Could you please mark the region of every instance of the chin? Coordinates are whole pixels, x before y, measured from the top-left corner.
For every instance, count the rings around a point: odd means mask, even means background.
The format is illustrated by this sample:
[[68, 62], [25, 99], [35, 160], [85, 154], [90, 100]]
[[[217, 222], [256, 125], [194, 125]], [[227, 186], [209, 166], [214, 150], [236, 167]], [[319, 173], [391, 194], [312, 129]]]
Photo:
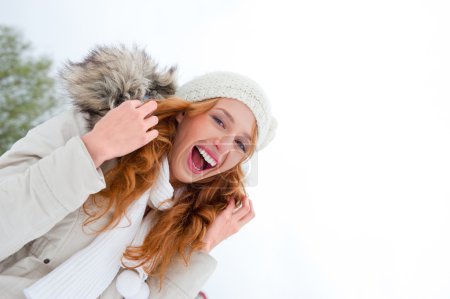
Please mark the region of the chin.
[[190, 177], [186, 175], [180, 175], [176, 173], [174, 173], [173, 176], [175, 180], [181, 183], [182, 183], [186, 184], [191, 183], [193, 182], [191, 177]]

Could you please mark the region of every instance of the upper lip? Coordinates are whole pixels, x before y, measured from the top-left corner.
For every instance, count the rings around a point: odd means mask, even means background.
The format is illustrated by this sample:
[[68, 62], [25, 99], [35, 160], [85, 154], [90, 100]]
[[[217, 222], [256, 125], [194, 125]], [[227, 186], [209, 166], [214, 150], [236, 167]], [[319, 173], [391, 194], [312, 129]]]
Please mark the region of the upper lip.
[[218, 163], [219, 162], [217, 157], [212, 151], [208, 149], [203, 146], [200, 145], [196, 145], [200, 148], [207, 152], [208, 155], [214, 160], [217, 165]]

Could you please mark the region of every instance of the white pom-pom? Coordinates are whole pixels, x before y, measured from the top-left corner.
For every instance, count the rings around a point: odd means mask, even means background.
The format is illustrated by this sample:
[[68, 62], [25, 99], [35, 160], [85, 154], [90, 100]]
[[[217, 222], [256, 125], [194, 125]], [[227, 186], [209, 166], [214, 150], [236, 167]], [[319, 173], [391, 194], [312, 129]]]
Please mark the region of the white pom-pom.
[[138, 273], [136, 271], [130, 270], [127, 269], [120, 273], [116, 281], [116, 288], [119, 293], [124, 297], [130, 297], [136, 295], [140, 291], [142, 283]]
[[137, 294], [133, 296], [129, 297], [126, 297], [126, 299], [148, 299], [150, 294], [149, 286], [148, 286], [146, 282], [142, 283], [141, 288]]

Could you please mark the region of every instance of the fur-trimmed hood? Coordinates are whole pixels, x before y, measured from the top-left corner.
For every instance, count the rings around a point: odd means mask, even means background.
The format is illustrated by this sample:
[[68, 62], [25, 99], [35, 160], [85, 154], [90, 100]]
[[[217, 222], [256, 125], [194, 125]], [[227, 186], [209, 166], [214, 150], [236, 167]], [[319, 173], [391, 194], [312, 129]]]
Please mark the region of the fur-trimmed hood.
[[174, 95], [177, 88], [176, 75], [176, 65], [166, 70], [158, 71], [158, 66], [145, 51], [136, 47], [129, 49], [122, 45], [120, 46], [101, 46], [94, 48], [82, 62], [76, 63], [69, 61], [59, 73], [64, 89], [72, 99], [72, 103], [78, 111], [87, 113], [87, 122], [89, 131], [93, 128], [96, 122], [110, 110], [116, 107], [126, 100], [133, 99], [143, 100], [164, 98]]

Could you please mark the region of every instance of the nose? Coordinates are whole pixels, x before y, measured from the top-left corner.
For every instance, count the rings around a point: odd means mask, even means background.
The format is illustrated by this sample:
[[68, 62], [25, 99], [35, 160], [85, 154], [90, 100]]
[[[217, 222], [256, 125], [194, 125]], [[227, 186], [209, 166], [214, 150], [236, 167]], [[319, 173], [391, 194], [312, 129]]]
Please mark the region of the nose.
[[213, 143], [217, 150], [220, 154], [223, 154], [231, 150], [233, 143], [234, 136], [230, 135], [226, 135], [224, 136], [218, 137], [214, 139]]

